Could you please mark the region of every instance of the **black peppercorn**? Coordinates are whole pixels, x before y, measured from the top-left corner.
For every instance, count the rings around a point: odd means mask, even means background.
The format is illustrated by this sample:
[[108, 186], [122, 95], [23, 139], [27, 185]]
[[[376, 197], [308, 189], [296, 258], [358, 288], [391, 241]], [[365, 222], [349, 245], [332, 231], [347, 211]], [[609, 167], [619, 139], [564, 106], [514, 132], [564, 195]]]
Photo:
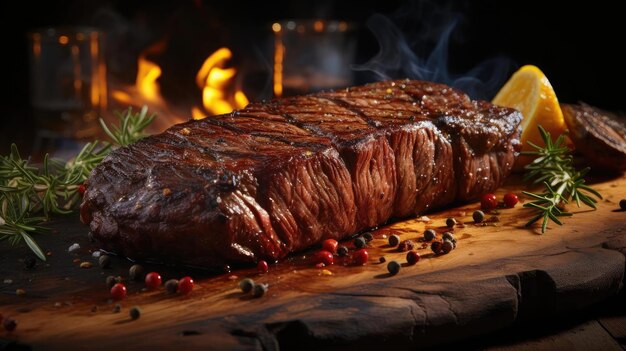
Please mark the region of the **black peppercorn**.
[[379, 259], [379, 262], [382, 263], [386, 262], [386, 258], [383, 256], [382, 255]]
[[363, 238], [368, 242], [372, 241], [374, 238], [372, 234], [373, 233], [367, 232], [363, 234]]
[[249, 293], [253, 288], [255, 284], [253, 280], [249, 278], [244, 278], [246, 279], [241, 280], [238, 285], [242, 292], [245, 293]]
[[179, 281], [176, 279], [171, 279], [167, 281], [166, 280], [165, 287], [166, 291], [170, 294], [174, 294], [176, 293], [178, 289]]
[[480, 210], [479, 210], [474, 211], [472, 218], [473, 217], [474, 222], [479, 223], [483, 222], [485, 216], [484, 212]]
[[144, 269], [141, 265], [137, 264], [134, 265], [129, 268], [129, 275], [131, 279], [132, 280], [139, 281], [144, 279]]
[[453, 234], [449, 232], [445, 232], [444, 234], [443, 232], [442, 239], [444, 240], [448, 240], [453, 242], [457, 241], [456, 240]]
[[442, 244], [441, 245], [441, 250], [444, 254], [448, 254], [451, 250], [452, 251], [454, 247], [452, 242], [448, 240], [444, 240]]
[[136, 320], [140, 317], [141, 313], [141, 311], [139, 307], [137, 306], [135, 306], [131, 308], [129, 312], [130, 317], [132, 320]]
[[251, 292], [253, 297], [258, 298], [264, 296], [268, 289], [268, 284], [254, 284], [254, 285]]
[[619, 205], [622, 210], [626, 210], [626, 199], [622, 199], [621, 201], [620, 199]]
[[446, 221], [446, 226], [450, 228], [453, 228], [457, 223], [457, 221], [453, 218], [447, 218]]
[[342, 257], [347, 256], [349, 251], [347, 247], [345, 246], [340, 246], [337, 250], [337, 252], [338, 256]]
[[107, 288], [111, 289], [116, 283], [120, 282], [120, 281], [117, 277], [113, 276], [107, 276], [106, 280], [105, 280]]
[[393, 260], [395, 261], [390, 261], [387, 266], [387, 268], [389, 272], [391, 275], [395, 275], [398, 274], [401, 268], [400, 264], [397, 261]]
[[365, 247], [366, 245], [366, 241], [363, 237], [359, 237], [354, 240], [354, 246], [359, 249]]
[[435, 239], [436, 237], [436, 232], [432, 229], [427, 229], [424, 233], [424, 235], [423, 236], [425, 241], [431, 241]]
[[115, 304], [114, 308], [113, 309], [113, 313], [118, 313], [120, 312], [122, 307], [121, 304]]
[[109, 268], [111, 264], [111, 258], [107, 255], [101, 255], [99, 258], [99, 266], [104, 269]]
[[393, 234], [389, 236], [388, 242], [391, 247], [395, 247], [396, 246], [400, 243], [400, 238], [398, 235], [394, 234]]

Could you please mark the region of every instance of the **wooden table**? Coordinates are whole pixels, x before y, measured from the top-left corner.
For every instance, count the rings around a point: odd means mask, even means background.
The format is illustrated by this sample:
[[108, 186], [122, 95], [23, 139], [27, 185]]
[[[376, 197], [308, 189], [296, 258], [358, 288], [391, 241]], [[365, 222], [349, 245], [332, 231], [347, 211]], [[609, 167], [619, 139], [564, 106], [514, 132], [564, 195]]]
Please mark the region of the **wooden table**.
[[[499, 221], [482, 226], [471, 222], [471, 214], [479, 205], [470, 204], [428, 215], [430, 222], [412, 218], [374, 231], [375, 239], [369, 244], [370, 260], [366, 266], [355, 266], [341, 260], [331, 267], [318, 268], [306, 261], [310, 253], [301, 253], [284, 262], [271, 266], [268, 274], [260, 275], [253, 267], [215, 276], [199, 270], [145, 264], [147, 270], [158, 270], [166, 279], [190, 275], [196, 279], [196, 288], [188, 296], [168, 295], [163, 288], [155, 291], [142, 291], [143, 283], [128, 281], [129, 296], [121, 302], [122, 310], [116, 314], [104, 282], [107, 275], [128, 276], [129, 261], [114, 256], [111, 269], [100, 269], [91, 253], [99, 247], [88, 240], [87, 229], [73, 216], [58, 219], [52, 224], [56, 232], [36, 238], [50, 254], [47, 261], [30, 270], [23, 269], [22, 260], [28, 249], [10, 249], [3, 243], [0, 247], [0, 313], [18, 320], [17, 330], [11, 334], [0, 330], [0, 345], [13, 341], [40, 350], [65, 350], [69, 348], [153, 350], [167, 348], [191, 349], [202, 348], [235, 349], [308, 349], [354, 347], [403, 349], [447, 344], [504, 329], [518, 323], [531, 322], [584, 310], [618, 294], [624, 283], [626, 240], [626, 212], [619, 210], [618, 200], [626, 197], [626, 176], [597, 181], [594, 186], [605, 196], [596, 211], [568, 207], [576, 216], [564, 220], [565, 226], [550, 225], [548, 233], [540, 235], [538, 229], [523, 228], [530, 214], [520, 206], [499, 211]], [[427, 227], [443, 233], [446, 217], [454, 217], [462, 223], [453, 229], [459, 246], [447, 255], [435, 256], [428, 248], [418, 249], [423, 258], [414, 266], [404, 265], [398, 275], [390, 276], [379, 257], [406, 263], [405, 254], [387, 246], [385, 236], [396, 233], [404, 239], [417, 240]], [[266, 296], [254, 299], [236, 289], [238, 281], [246, 276], [270, 285]], [[508, 185], [498, 191], [498, 197], [508, 191], [520, 192], [519, 180], [511, 179]], [[138, 320], [130, 320], [128, 311], [133, 306], [140, 306], [142, 313]], [[76, 242], [82, 246], [77, 253], [67, 253], [68, 246]], [[81, 262], [93, 262], [95, 267], [87, 269], [78, 268]], [[15, 294], [18, 288], [27, 292], [22, 297]]]

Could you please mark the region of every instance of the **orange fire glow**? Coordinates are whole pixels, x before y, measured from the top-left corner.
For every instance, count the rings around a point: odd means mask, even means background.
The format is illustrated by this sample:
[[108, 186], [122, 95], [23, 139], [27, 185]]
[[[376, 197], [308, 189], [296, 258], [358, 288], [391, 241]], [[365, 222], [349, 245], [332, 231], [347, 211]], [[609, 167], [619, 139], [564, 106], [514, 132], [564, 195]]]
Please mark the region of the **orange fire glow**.
[[231, 81], [236, 74], [236, 68], [223, 68], [224, 64], [232, 57], [232, 52], [227, 48], [220, 48], [207, 58], [196, 75], [196, 83], [202, 91], [202, 99], [204, 111], [197, 107], [192, 108], [192, 117], [195, 119], [201, 119], [207, 116], [207, 112], [212, 115], [223, 114], [228, 113], [235, 109], [245, 107], [249, 102], [247, 97], [240, 89], [236, 89], [233, 94], [229, 94], [229, 86]]
[[[194, 106], [191, 111], [192, 117], [197, 120], [212, 115], [228, 113], [235, 109], [245, 107], [249, 102], [247, 97], [241, 89], [235, 87], [233, 80], [237, 73], [236, 69], [232, 67], [225, 67], [227, 61], [231, 59], [233, 53], [227, 48], [220, 48], [208, 57], [198, 71], [195, 80], [197, 86], [202, 90], [202, 107]], [[124, 89], [116, 89], [111, 92], [113, 98], [122, 104], [140, 106], [147, 104], [150, 109], [158, 114], [163, 123], [178, 123], [184, 121], [183, 113], [174, 113], [175, 107], [168, 105], [162, 96], [158, 80], [162, 73], [162, 67], [147, 58], [147, 54], [154, 54], [165, 48], [160, 43], [140, 54], [138, 61], [138, 70], [135, 85]], [[165, 129], [168, 125], [159, 126]]]

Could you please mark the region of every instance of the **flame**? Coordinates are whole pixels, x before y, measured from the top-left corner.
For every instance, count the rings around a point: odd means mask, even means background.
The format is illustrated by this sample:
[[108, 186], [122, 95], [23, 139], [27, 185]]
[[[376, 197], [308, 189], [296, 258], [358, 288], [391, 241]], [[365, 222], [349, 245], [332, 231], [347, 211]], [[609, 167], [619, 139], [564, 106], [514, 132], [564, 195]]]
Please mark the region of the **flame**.
[[150, 102], [156, 102], [161, 100], [160, 88], [157, 79], [161, 76], [162, 72], [161, 68], [155, 63], [146, 59], [145, 55], [140, 55], [138, 61], [138, 69], [136, 81], [136, 86], [138, 91], [142, 96], [145, 99]]
[[160, 88], [158, 80], [162, 73], [162, 70], [160, 66], [146, 57], [149, 55], [160, 54], [165, 50], [166, 46], [164, 41], [160, 41], [144, 50], [139, 56], [137, 64], [138, 68], [134, 87], [130, 89], [120, 90], [113, 90], [111, 94], [114, 99], [125, 104], [132, 104], [140, 106], [145, 104], [154, 105], [161, 107], [166, 105], [164, 100], [161, 95]]
[[191, 112], [194, 119], [201, 119], [206, 117], [207, 113], [214, 115], [228, 113], [235, 109], [245, 107], [249, 102], [247, 97], [240, 89], [236, 89], [234, 93], [229, 94], [229, 86], [231, 81], [237, 73], [235, 68], [224, 68], [225, 63], [232, 57], [232, 52], [227, 48], [220, 48], [212, 54], [206, 59], [196, 75], [196, 84], [202, 91], [203, 110], [197, 107], [193, 107]]

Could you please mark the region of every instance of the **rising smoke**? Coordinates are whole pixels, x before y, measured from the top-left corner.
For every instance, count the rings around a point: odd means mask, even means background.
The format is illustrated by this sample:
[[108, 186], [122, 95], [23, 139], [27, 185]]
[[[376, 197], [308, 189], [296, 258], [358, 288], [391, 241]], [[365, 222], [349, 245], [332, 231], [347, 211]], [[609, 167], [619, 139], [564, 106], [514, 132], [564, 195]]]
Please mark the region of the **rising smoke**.
[[[486, 60], [464, 73], [454, 73], [450, 71], [449, 58], [449, 52], [450, 40], [462, 19], [461, 15], [448, 12], [443, 17], [440, 10], [437, 16], [429, 14], [420, 13], [412, 20], [415, 25], [411, 26], [409, 14], [414, 11], [399, 11], [400, 15], [389, 17], [379, 14], [375, 14], [367, 21], [367, 25], [378, 41], [380, 48], [379, 52], [366, 63], [353, 66], [354, 70], [372, 72], [378, 80], [406, 78], [432, 81], [446, 84], [462, 90], [475, 99], [491, 99], [502, 85], [509, 75], [514, 65], [510, 59], [503, 57], [497, 57]], [[402, 30], [394, 22], [405, 24]], [[430, 48], [425, 52], [424, 47]], [[422, 21], [426, 17], [429, 21]]]

